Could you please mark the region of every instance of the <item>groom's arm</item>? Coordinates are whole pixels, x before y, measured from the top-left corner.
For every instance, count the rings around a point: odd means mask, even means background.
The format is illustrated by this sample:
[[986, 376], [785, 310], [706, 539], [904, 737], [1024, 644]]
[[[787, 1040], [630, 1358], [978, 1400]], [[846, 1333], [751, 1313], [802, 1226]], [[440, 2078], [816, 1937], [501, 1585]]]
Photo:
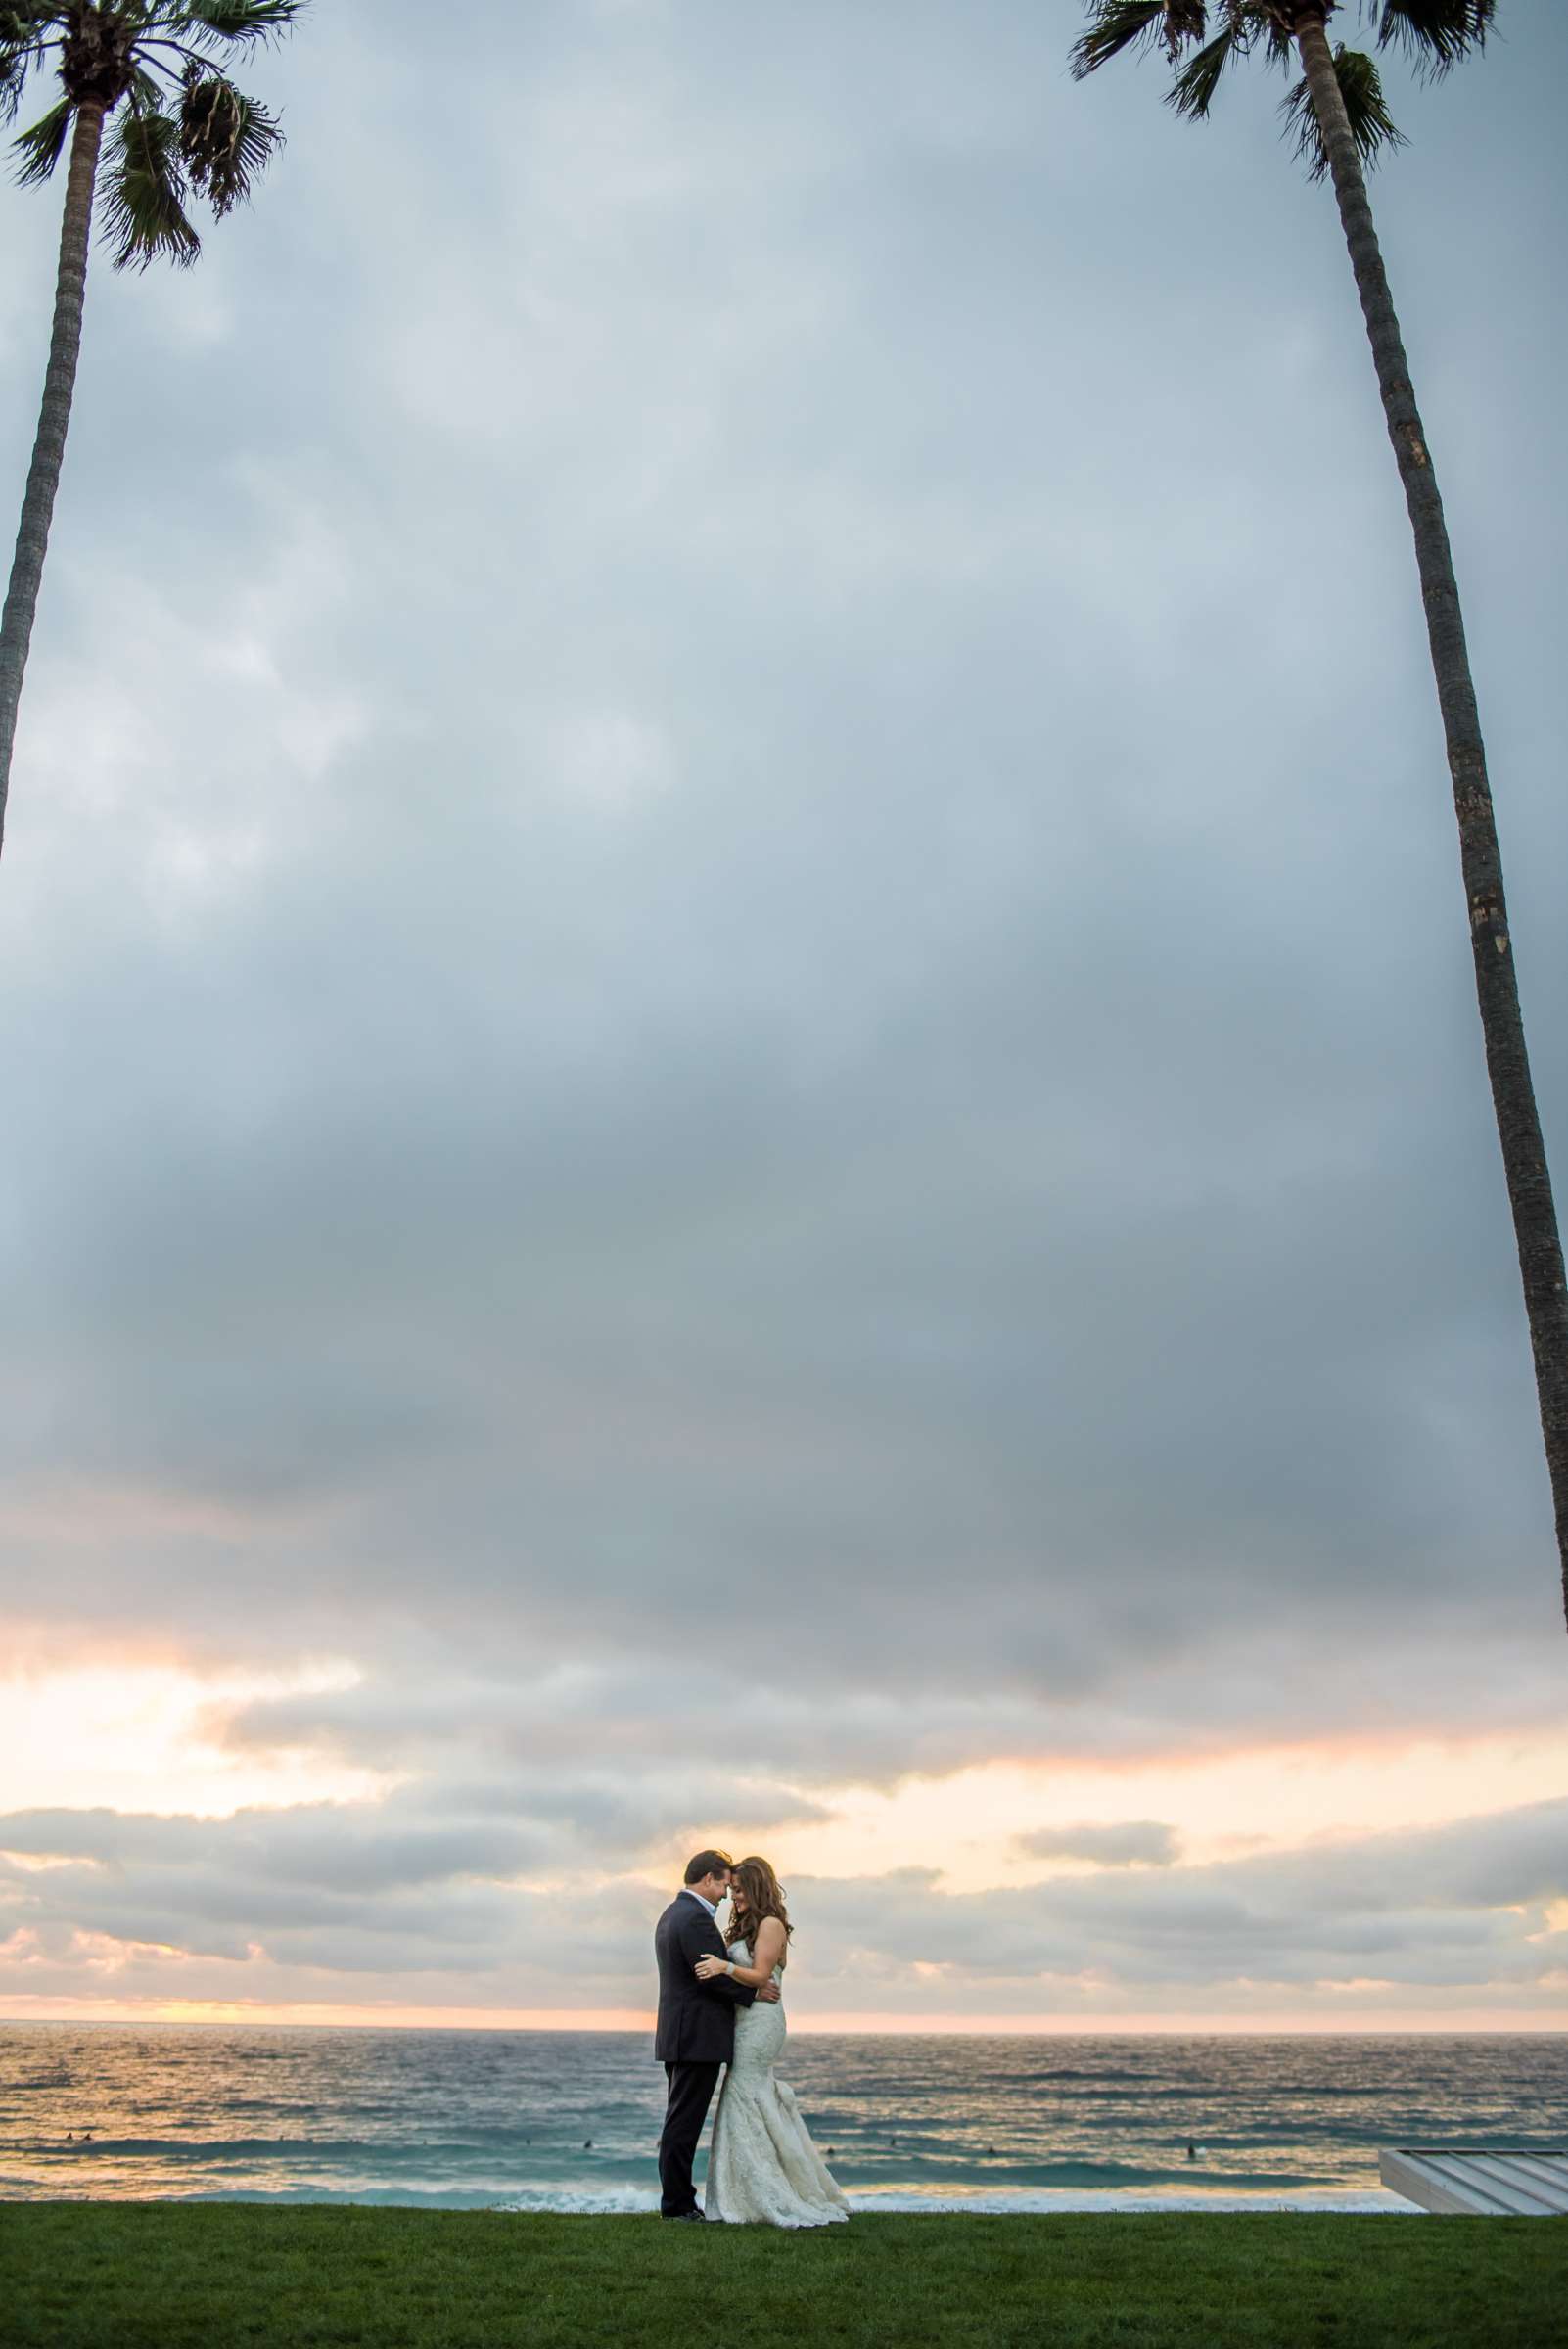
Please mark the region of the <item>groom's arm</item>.
[[[690, 1919], [682, 1918], [680, 1934], [681, 1952], [689, 1968], [694, 1968], [698, 1958], [709, 1955], [723, 1959], [727, 1957], [715, 1923], [693, 1903], [687, 1905], [694, 1911]], [[757, 1997], [757, 1988], [736, 1982], [727, 1975], [720, 1975], [697, 1985], [701, 1991], [716, 1994], [722, 1999], [740, 2006], [749, 2006]]]

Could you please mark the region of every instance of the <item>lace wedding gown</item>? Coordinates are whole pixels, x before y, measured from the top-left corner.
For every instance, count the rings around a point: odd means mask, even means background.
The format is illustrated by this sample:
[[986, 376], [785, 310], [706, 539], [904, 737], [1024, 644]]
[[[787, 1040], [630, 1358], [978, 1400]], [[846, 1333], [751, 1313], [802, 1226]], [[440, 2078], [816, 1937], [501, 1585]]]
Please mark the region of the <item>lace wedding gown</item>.
[[[710, 2221], [766, 2224], [795, 2230], [848, 2220], [848, 2202], [816, 2150], [791, 2087], [776, 2078], [773, 2067], [785, 2049], [786, 2027], [782, 2004], [758, 2003], [736, 2014], [733, 2053], [722, 2088], [715, 2123], [707, 2174], [706, 2214]], [[740, 1964], [751, 1964], [749, 1946], [739, 1940], [728, 1947], [729, 1958]], [[772, 1980], [782, 1983], [783, 1966], [774, 1967]]]

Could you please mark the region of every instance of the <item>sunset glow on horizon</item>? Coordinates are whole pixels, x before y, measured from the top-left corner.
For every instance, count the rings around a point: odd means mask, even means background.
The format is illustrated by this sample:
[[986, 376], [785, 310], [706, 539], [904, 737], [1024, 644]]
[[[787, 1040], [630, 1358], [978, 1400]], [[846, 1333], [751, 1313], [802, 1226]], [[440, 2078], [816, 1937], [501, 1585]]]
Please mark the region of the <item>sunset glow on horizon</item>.
[[[1276, 1855], [1359, 1848], [1364, 1838], [1452, 1824], [1568, 1789], [1568, 1728], [1438, 1739], [1353, 1736], [1109, 1763], [1081, 1758], [977, 1763], [886, 1785], [801, 1786], [779, 1798], [813, 1812], [809, 1821], [781, 1820], [760, 1836], [784, 1877], [802, 1884], [806, 1919], [838, 1884], [857, 1897], [830, 1928], [840, 1946], [879, 1905], [879, 1884], [918, 1876], [941, 1899], [1171, 1876]], [[0, 1780], [26, 1797], [16, 1809], [41, 1820], [82, 1809], [173, 1823], [352, 1815], [370, 1834], [393, 1793], [418, 1794], [420, 1772], [357, 1768], [292, 1726], [279, 1746], [225, 1740], [250, 1708], [373, 1694], [372, 1680], [348, 1658], [252, 1672], [138, 1659], [117, 1671], [101, 1656], [79, 1670], [56, 1663], [13, 1677], [0, 1693]], [[210, 1996], [211, 1964], [181, 1943], [81, 1928], [47, 1946], [24, 1920], [0, 1945], [0, 2014], [14, 2019], [152, 2021], [416, 2028], [644, 2030], [643, 2008], [601, 2002]], [[1092, 1969], [1026, 2011], [954, 2009], [949, 1966], [915, 1964], [899, 2004], [838, 1996], [824, 2004], [807, 1974], [796, 2008], [806, 2031], [1072, 2033], [1541, 2030], [1568, 2025], [1568, 2004], [1486, 2003], [1471, 1996], [1417, 2000], [1396, 1979], [1324, 1978], [1311, 2005], [1282, 2001], [1269, 1983], [1230, 1982], [1223, 2005], [1137, 2004]], [[595, 1896], [652, 1919], [701, 1828], [695, 1823], [630, 1867], [583, 1886], [579, 1870], [540, 1864], [517, 1880], [589, 1913]], [[25, 1848], [0, 1850], [18, 1887], [104, 1868], [104, 1860], [49, 1850], [47, 1828]], [[1156, 1861], [1093, 1862], [1094, 1835], [1122, 1833], [1127, 1820], [1160, 1820]], [[1544, 1903], [1535, 1939], [1568, 1949], [1568, 1898]], [[708, 1833], [737, 1850], [760, 1841], [744, 1819], [719, 1820]], [[1080, 1838], [1084, 1852], [1040, 1858], [1028, 1838]], [[202, 1974], [198, 1996], [155, 1986], [160, 1973]], [[1540, 1978], [1553, 1997], [1568, 1991], [1568, 1964]], [[264, 1932], [239, 1960], [247, 1970], [267, 1959]], [[47, 1966], [57, 1987], [31, 1987]], [[58, 1987], [62, 1964], [78, 1987]]]
[[[1106, 2014], [1002, 2016], [809, 2012], [791, 2018], [796, 2037], [834, 2036], [1056, 2038], [1335, 2036], [1341, 2034], [1435, 2037], [1460, 2033], [1532, 2036], [1568, 2032], [1561, 2004], [1520, 2010], [1499, 2023], [1490, 2008], [1457, 2008], [1413, 2021], [1384, 2009], [1351, 2007], [1326, 2020], [1321, 2012]], [[12, 2022], [234, 2027], [620, 2033], [653, 2039], [654, 2009], [477, 2009], [446, 2007], [390, 2009], [327, 2005], [269, 2008], [231, 2002], [191, 2003], [153, 2000], [141, 2004], [102, 2001], [39, 2001], [35, 2005], [14, 1995], [0, 2000], [0, 2020]]]

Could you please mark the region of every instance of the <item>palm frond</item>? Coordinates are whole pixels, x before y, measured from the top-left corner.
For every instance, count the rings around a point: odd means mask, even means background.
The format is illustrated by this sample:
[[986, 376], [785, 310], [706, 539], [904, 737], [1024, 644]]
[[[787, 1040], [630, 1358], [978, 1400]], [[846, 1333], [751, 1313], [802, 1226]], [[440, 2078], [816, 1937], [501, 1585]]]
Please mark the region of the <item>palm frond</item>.
[[203, 75], [194, 68], [188, 69], [182, 94], [179, 123], [179, 153], [193, 188], [206, 195], [219, 218], [251, 194], [254, 184], [284, 138], [276, 118], [222, 75]]
[[1187, 37], [1202, 37], [1207, 29], [1207, 9], [1195, 0], [1090, 0], [1090, 24], [1072, 49], [1069, 66], [1075, 79], [1083, 79], [1130, 47], [1155, 47], [1164, 39], [1173, 60], [1176, 52], [1168, 21], [1173, 15], [1196, 22], [1195, 30], [1188, 30]]
[[70, 130], [75, 111], [74, 102], [66, 97], [13, 142], [20, 160], [17, 175], [18, 184], [23, 187], [41, 185], [51, 177], [59, 161]]
[[1207, 116], [1224, 69], [1239, 48], [1245, 48], [1245, 38], [1236, 23], [1232, 23], [1194, 56], [1179, 73], [1166, 99], [1184, 118], [1196, 120]]
[[252, 45], [282, 37], [308, 4], [308, 0], [181, 0], [181, 4], [168, 9], [163, 20], [181, 36], [204, 48], [216, 49], [231, 45]]
[[[1385, 151], [1407, 143], [1389, 115], [1376, 66], [1370, 56], [1347, 50], [1342, 43], [1334, 52], [1334, 69], [1357, 148], [1363, 164], [1375, 164]], [[1294, 86], [1280, 107], [1288, 127], [1295, 128], [1297, 157], [1310, 164], [1310, 178], [1319, 182], [1329, 171], [1329, 160], [1306, 78]]]
[[0, 122], [8, 123], [14, 119], [19, 109], [28, 70], [32, 61], [28, 53], [0, 46]]
[[1375, 0], [1374, 11], [1378, 18], [1377, 44], [1380, 48], [1397, 47], [1412, 57], [1420, 72], [1432, 78], [1444, 74], [1470, 53], [1482, 49], [1496, 14], [1496, 0]]
[[1269, 64], [1289, 69], [1296, 56], [1293, 35], [1286, 20], [1270, 10], [1260, 23]]
[[52, 12], [36, 6], [0, 6], [0, 123], [10, 123], [18, 113], [28, 72], [43, 60], [43, 36]]
[[41, 41], [45, 33], [61, 15], [58, 0], [0, 0], [0, 48], [33, 48]]
[[192, 263], [200, 252], [200, 240], [184, 209], [188, 192], [180, 153], [179, 120], [133, 97], [115, 121], [104, 185], [101, 214], [102, 227], [115, 241], [115, 268], [145, 267], [161, 254], [180, 266]]

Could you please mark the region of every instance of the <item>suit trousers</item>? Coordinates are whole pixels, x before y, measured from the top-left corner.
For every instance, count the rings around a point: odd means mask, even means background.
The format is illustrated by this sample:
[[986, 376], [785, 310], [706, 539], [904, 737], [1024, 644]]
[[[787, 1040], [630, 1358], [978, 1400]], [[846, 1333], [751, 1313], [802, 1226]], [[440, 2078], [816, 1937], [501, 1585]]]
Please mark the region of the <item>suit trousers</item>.
[[667, 2061], [668, 2097], [666, 2118], [659, 2144], [659, 2169], [662, 2193], [661, 2211], [664, 2218], [677, 2217], [696, 2208], [692, 2172], [697, 2146], [721, 2067], [718, 2061]]

